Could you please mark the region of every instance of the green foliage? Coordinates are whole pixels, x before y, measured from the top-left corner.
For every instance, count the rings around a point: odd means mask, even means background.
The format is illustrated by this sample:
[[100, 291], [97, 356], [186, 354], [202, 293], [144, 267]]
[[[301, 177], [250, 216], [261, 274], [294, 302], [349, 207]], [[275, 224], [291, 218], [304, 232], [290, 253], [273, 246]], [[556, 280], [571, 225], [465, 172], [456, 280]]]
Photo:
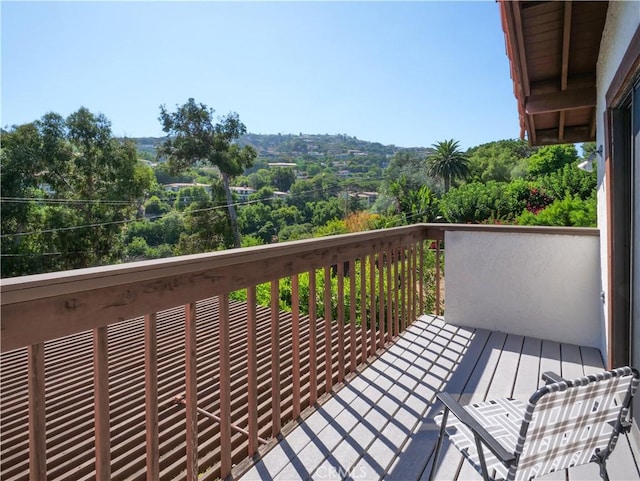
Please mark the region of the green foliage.
[[508, 182], [515, 178], [522, 176], [518, 166], [530, 156], [536, 149], [528, 146], [527, 142], [520, 140], [502, 140], [484, 144], [470, 149], [466, 152], [469, 158], [470, 172], [470, 180], [477, 182], [487, 182], [492, 180], [497, 181]]
[[[230, 228], [233, 234], [234, 245], [239, 248], [241, 244], [237, 217], [230, 189], [230, 181], [234, 177], [242, 174], [246, 168], [251, 166], [258, 153], [250, 146], [240, 147], [235, 141], [246, 133], [246, 127], [240, 120], [237, 113], [231, 113], [221, 117], [214, 123], [215, 111], [204, 104], [197, 104], [193, 98], [189, 98], [187, 102], [172, 113], [168, 113], [165, 106], [161, 106], [159, 120], [168, 136], [159, 150], [159, 154], [167, 158], [172, 172], [183, 171], [199, 163], [205, 163], [218, 168], [222, 178], [229, 214]], [[205, 242], [201, 235], [200, 240], [195, 245]]]
[[[351, 287], [349, 269], [354, 268], [355, 281], [354, 301], [356, 325], [360, 326], [363, 319], [367, 328], [371, 327], [373, 317], [371, 312], [370, 297], [374, 293], [375, 304], [376, 328], [380, 326], [378, 307], [382, 300], [385, 304], [391, 301], [396, 309], [395, 296], [387, 297], [389, 288], [393, 294], [403, 282], [402, 268], [398, 269], [399, 274], [396, 279], [393, 263], [389, 264], [387, 256], [375, 258], [373, 267], [374, 277], [372, 284], [370, 257], [367, 258], [364, 265], [359, 261], [350, 266], [344, 263], [345, 275], [343, 280], [344, 296], [342, 302], [345, 324], [350, 322], [349, 316], [351, 309]], [[315, 299], [310, 299], [310, 277], [308, 271], [298, 275], [299, 295], [298, 309], [302, 315], [308, 315], [310, 301], [315, 304], [317, 318], [325, 318], [326, 310], [324, 295], [326, 282], [329, 281], [331, 296], [331, 319], [335, 321], [338, 317], [338, 282], [337, 265], [327, 271], [323, 269], [315, 270], [313, 277], [315, 284]], [[435, 304], [435, 253], [425, 249], [425, 268], [417, 270], [417, 275], [423, 277], [424, 293], [424, 306], [419, 306], [420, 312], [432, 312]], [[292, 278], [283, 278], [278, 281], [279, 304], [278, 308], [282, 311], [291, 311], [292, 303]], [[271, 306], [271, 283], [264, 283], [256, 287], [257, 304], [266, 307]], [[231, 293], [230, 298], [237, 301], [247, 301], [246, 289]], [[392, 268], [391, 287], [387, 283], [386, 268]], [[361, 278], [364, 274], [365, 280], [365, 292], [361, 290]], [[379, 268], [384, 265], [382, 288]], [[362, 295], [365, 296], [365, 311], [362, 312]], [[403, 301], [401, 294], [398, 303], [409, 302], [409, 296]], [[386, 308], [383, 320], [386, 326]], [[384, 299], [379, 298], [382, 290]], [[415, 291], [416, 299], [420, 296]]]
[[291, 168], [274, 168], [271, 172], [271, 184], [276, 190], [284, 192], [289, 191], [290, 187], [295, 181], [295, 174]]
[[563, 145], [556, 145], [543, 147], [529, 157], [528, 166], [528, 174], [529, 178], [534, 178], [553, 173], [567, 165], [577, 161], [577, 152], [575, 148], [572, 144], [565, 144]]
[[469, 161], [467, 155], [460, 150], [458, 141], [451, 139], [438, 142], [433, 145], [434, 151], [427, 156], [426, 163], [427, 172], [430, 176], [443, 179], [445, 193], [449, 192], [451, 181], [457, 179], [466, 179], [470, 173]]
[[312, 224], [316, 226], [324, 226], [328, 221], [333, 220], [341, 219], [344, 213], [344, 202], [337, 198], [331, 198], [328, 200], [324, 200], [318, 201], [313, 204], [312, 211], [313, 212], [311, 220]]
[[[2, 276], [8, 276], [85, 267], [114, 262], [120, 259], [123, 251], [122, 230], [126, 222], [135, 216], [145, 194], [153, 185], [153, 173], [147, 166], [138, 162], [135, 145], [128, 141], [119, 141], [112, 136], [110, 121], [103, 115], [97, 115], [82, 107], [65, 119], [53, 112], [32, 123], [14, 127], [3, 133], [2, 154], [2, 196], [35, 200], [2, 203]], [[52, 194], [45, 194], [37, 188], [46, 183], [51, 189]], [[59, 200], [55, 203], [49, 203], [49, 196]]]
[[204, 187], [200, 186], [191, 186], [182, 188], [179, 191], [175, 203], [175, 207], [179, 210], [183, 210], [195, 203], [199, 205], [206, 205], [211, 201], [211, 197]]
[[149, 216], [161, 216], [167, 213], [171, 210], [171, 206], [167, 203], [163, 201], [157, 196], [153, 195], [145, 202], [144, 206], [145, 210], [145, 214]]
[[597, 208], [595, 196], [584, 200], [577, 196], [568, 196], [563, 199], [556, 200], [547, 207], [536, 214], [525, 210], [517, 219], [517, 223], [521, 225], [567, 226], [584, 227], [595, 227], [597, 223]]
[[326, 222], [326, 224], [316, 228], [314, 231], [314, 237], [318, 237], [329, 236], [334, 235], [345, 234], [349, 232], [346, 225], [344, 220], [338, 219], [333, 219]]
[[388, 193], [394, 200], [394, 208], [395, 212], [403, 216], [406, 223], [429, 222], [435, 222], [441, 213], [438, 204], [438, 200], [432, 192], [426, 185], [415, 188], [410, 188], [406, 179], [403, 175], [399, 180], [389, 183], [388, 188]]
[[506, 220], [514, 217], [522, 211], [524, 205], [518, 198], [518, 189], [509, 189], [509, 184], [501, 182], [490, 181], [485, 184], [476, 182], [463, 185], [450, 191], [442, 197], [439, 204], [442, 214], [448, 222], [457, 223], [477, 223], [492, 219]]
[[585, 200], [591, 197], [596, 189], [597, 183], [597, 171], [588, 172], [578, 169], [575, 163], [568, 163], [561, 168], [549, 174], [543, 176], [537, 179], [537, 184], [555, 199], [562, 199], [568, 196], [576, 195], [581, 199]]

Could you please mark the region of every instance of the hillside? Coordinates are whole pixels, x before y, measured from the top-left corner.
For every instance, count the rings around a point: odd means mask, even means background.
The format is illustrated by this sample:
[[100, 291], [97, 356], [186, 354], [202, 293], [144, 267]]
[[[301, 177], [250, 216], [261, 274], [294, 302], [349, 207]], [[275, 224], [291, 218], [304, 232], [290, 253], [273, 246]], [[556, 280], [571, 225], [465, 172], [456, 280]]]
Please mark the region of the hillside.
[[[331, 135], [327, 134], [256, 134], [250, 133], [240, 138], [239, 143], [243, 145], [251, 145], [256, 149], [259, 157], [270, 159], [290, 159], [301, 157], [309, 159], [315, 157], [324, 157], [343, 158], [355, 156], [382, 156], [388, 158], [398, 151], [412, 151], [426, 155], [427, 149], [422, 147], [408, 148], [401, 148], [394, 145], [384, 145], [380, 143], [361, 140], [342, 134]], [[157, 147], [161, 144], [164, 138], [142, 137], [130, 139], [137, 143], [139, 151], [155, 156]]]

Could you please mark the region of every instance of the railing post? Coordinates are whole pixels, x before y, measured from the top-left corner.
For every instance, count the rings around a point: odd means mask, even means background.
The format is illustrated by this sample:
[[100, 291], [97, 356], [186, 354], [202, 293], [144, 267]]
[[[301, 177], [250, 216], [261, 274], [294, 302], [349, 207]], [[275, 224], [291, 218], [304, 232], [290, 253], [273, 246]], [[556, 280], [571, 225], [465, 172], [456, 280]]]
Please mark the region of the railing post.
[[331, 330], [332, 316], [331, 291], [331, 276], [330, 267], [324, 267], [324, 325], [325, 363], [325, 393], [331, 392], [333, 383], [332, 348], [332, 334]]
[[231, 420], [230, 397], [230, 373], [231, 369], [230, 360], [230, 337], [229, 314], [229, 301], [228, 294], [222, 294], [218, 296], [219, 310], [219, 330], [220, 360], [219, 364], [220, 374], [220, 433], [221, 455], [221, 479], [225, 479], [231, 472], [232, 465], [231, 454]]
[[46, 422], [45, 399], [45, 366], [44, 357], [45, 351], [43, 343], [28, 346], [28, 388], [29, 396], [28, 401], [29, 423], [29, 446], [30, 480], [36, 480], [46, 479]]
[[424, 309], [425, 309], [424, 294], [424, 279], [425, 275], [424, 254], [424, 239], [422, 239], [419, 244], [419, 298], [420, 314], [425, 314]]
[[159, 466], [159, 440], [158, 417], [158, 381], [157, 358], [157, 317], [155, 313], [145, 315], [144, 339], [145, 351], [145, 404], [146, 426], [146, 476], [148, 481], [153, 481], [159, 479], [160, 475]]
[[399, 265], [400, 260], [399, 256], [400, 254], [400, 250], [398, 246], [393, 246], [394, 267], [394, 284], [394, 334], [395, 336], [399, 335], [400, 331], [400, 290], [401, 286], [400, 282]]
[[310, 405], [314, 405], [317, 400], [317, 322], [316, 299], [316, 281], [315, 272], [313, 269], [309, 271], [309, 351], [310, 360], [309, 358], [310, 370], [309, 376], [310, 388]]
[[293, 388], [292, 393], [293, 401], [293, 418], [296, 419], [300, 416], [301, 408], [301, 402], [300, 357], [300, 320], [299, 297], [299, 278], [297, 274], [291, 276], [292, 302], [292, 376]]
[[93, 330], [94, 375], [95, 417], [95, 424], [94, 429], [95, 433], [96, 453], [96, 479], [110, 479], [111, 475], [110, 444], [110, 426], [109, 393], [108, 350], [108, 327], [100, 327]]
[[356, 266], [355, 259], [349, 259], [350, 298], [350, 372], [355, 372], [356, 368], [356, 358], [357, 354], [356, 349], [356, 271]]
[[366, 256], [362, 256], [360, 259], [360, 293], [361, 315], [361, 348], [362, 358], [361, 363], [366, 363], [368, 355], [367, 346], [367, 300], [366, 279], [367, 265]]
[[435, 308], [435, 312], [436, 316], [440, 315], [440, 304], [441, 306], [440, 291], [440, 240], [436, 241], [435, 264], [435, 304], [436, 304]]
[[247, 339], [248, 371], [247, 375], [248, 385], [248, 452], [250, 458], [258, 451], [258, 416], [257, 373], [257, 334], [256, 297], [256, 285], [247, 287]]
[[391, 342], [393, 335], [392, 309], [393, 305], [392, 288], [392, 266], [393, 262], [392, 255], [392, 245], [389, 244], [386, 251], [386, 282], [387, 286], [386, 293], [387, 306], [386, 317], [387, 322], [386, 323], [386, 341]]
[[383, 244], [381, 243], [378, 253], [378, 310], [379, 308], [378, 316], [379, 332], [378, 341], [378, 345], [381, 350], [384, 347], [385, 339], [385, 312], [384, 279], [384, 273], [385, 265]]
[[185, 397], [186, 413], [186, 476], [188, 481], [196, 481], [198, 476], [198, 440], [197, 385], [197, 349], [196, 345], [197, 341], [196, 330], [196, 302], [185, 305], [185, 387], [186, 393]]
[[412, 276], [413, 278], [411, 294], [412, 304], [412, 314], [410, 320], [411, 323], [415, 322], [417, 315], [417, 300], [418, 300], [416, 291], [418, 287], [418, 279], [417, 256], [417, 249], [418, 247], [416, 241], [412, 245]]
[[338, 381], [339, 383], [343, 382], [345, 374], [345, 341], [344, 337], [345, 331], [344, 300], [344, 262], [340, 261], [337, 265], [337, 275], [338, 279], [337, 284], [338, 293], [337, 304], [338, 352]]
[[369, 269], [370, 293], [370, 316], [371, 320], [370, 325], [370, 355], [375, 355], [377, 346], [376, 331], [376, 299], [376, 259], [375, 250], [373, 250], [369, 257], [369, 263], [370, 271]]
[[271, 377], [272, 381], [271, 385], [272, 397], [272, 436], [275, 437], [280, 433], [281, 427], [281, 404], [280, 381], [281, 377], [280, 366], [280, 334], [279, 311], [279, 280], [271, 280], [271, 354], [272, 366]]

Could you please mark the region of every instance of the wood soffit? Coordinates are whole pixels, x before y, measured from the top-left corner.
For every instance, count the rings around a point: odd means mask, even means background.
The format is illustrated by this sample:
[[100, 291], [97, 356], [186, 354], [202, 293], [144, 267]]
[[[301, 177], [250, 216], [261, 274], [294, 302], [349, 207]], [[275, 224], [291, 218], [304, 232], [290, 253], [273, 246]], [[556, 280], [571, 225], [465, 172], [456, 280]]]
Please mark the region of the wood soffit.
[[530, 145], [543, 145], [595, 141], [596, 109], [596, 66], [608, 5], [608, 1], [517, 1], [499, 0], [502, 25], [519, 114], [521, 139], [527, 136]]

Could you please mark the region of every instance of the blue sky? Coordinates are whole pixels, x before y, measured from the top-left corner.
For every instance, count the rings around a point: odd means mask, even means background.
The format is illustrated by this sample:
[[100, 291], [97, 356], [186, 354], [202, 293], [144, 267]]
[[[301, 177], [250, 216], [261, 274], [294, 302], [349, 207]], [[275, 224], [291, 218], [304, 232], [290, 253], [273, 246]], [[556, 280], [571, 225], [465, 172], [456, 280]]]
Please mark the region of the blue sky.
[[367, 140], [407, 147], [429, 145], [451, 137], [459, 140], [463, 148], [519, 135], [519, 125], [497, 2], [490, 0], [469, 2], [180, 2], [1, 2], [1, 126], [30, 122], [51, 111], [67, 115], [83, 106], [108, 116], [115, 136], [163, 136], [158, 117], [161, 103], [172, 109], [192, 96], [220, 114], [236, 111], [251, 133], [343, 133]]

